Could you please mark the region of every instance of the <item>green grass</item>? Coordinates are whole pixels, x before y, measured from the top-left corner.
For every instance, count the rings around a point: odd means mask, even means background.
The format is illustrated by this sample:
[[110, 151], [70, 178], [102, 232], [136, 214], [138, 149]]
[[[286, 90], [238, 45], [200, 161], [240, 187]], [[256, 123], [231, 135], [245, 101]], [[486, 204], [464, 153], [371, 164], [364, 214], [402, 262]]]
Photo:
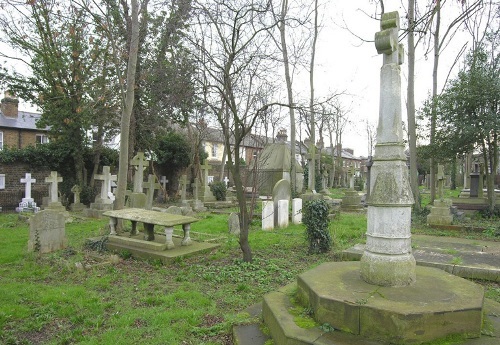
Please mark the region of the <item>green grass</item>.
[[[41, 255], [27, 252], [29, 228], [26, 222], [18, 219], [18, 215], [2, 213], [0, 220], [0, 344], [135, 344], [206, 345], [225, 344], [231, 336], [231, 326], [236, 323], [243, 323], [253, 321], [242, 310], [261, 301], [264, 294], [294, 281], [298, 274], [325, 261], [336, 261], [343, 249], [363, 241], [366, 230], [366, 217], [362, 214], [340, 214], [329, 224], [333, 242], [332, 252], [308, 256], [304, 225], [296, 225], [273, 231], [261, 231], [258, 219], [252, 222], [249, 238], [254, 260], [251, 264], [243, 262], [237, 237], [228, 234], [227, 216], [207, 213], [198, 214], [200, 221], [192, 224], [192, 237], [201, 239], [214, 238], [222, 245], [208, 254], [178, 260], [174, 263], [164, 266], [154, 261], [140, 261], [128, 258], [112, 265], [91, 265], [109, 259], [109, 254], [88, 250], [84, 247], [85, 239], [107, 234], [107, 220], [78, 219], [65, 225], [69, 248], [57, 252]], [[488, 292], [492, 299], [500, 299], [497, 285], [492, 285]], [[86, 264], [85, 270], [75, 268], [80, 263]]]

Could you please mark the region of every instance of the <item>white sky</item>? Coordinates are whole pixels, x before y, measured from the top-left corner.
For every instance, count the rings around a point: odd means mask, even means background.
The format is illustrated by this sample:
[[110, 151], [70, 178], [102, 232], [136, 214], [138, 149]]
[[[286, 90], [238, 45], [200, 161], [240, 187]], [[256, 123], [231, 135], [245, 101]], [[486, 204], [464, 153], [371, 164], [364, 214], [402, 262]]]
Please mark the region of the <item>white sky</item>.
[[[368, 154], [368, 145], [365, 124], [367, 120], [376, 128], [378, 119], [379, 97], [379, 72], [382, 62], [382, 57], [378, 55], [373, 42], [363, 42], [341, 26], [347, 25], [351, 31], [360, 37], [372, 41], [376, 31], [379, 31], [379, 21], [368, 18], [378, 10], [373, 2], [369, 0], [358, 0], [354, 1], [340, 0], [324, 0], [325, 6], [321, 15], [323, 28], [319, 34], [317, 46], [315, 73], [315, 93], [317, 97], [325, 96], [332, 91], [344, 91], [350, 95], [341, 98], [343, 105], [350, 109], [350, 118], [353, 122], [345, 131], [342, 140], [344, 147], [354, 148], [354, 154], [359, 156]], [[417, 110], [431, 91], [432, 85], [432, 53], [427, 60], [423, 55], [422, 44], [417, 52], [415, 72], [416, 81], [415, 96]], [[463, 34], [454, 38], [453, 44], [446, 49], [441, 56], [440, 65], [440, 73], [437, 87], [441, 88], [458, 49], [468, 39], [468, 35]], [[302, 93], [302, 99], [307, 99], [309, 92], [308, 76], [302, 76], [295, 79], [294, 91]], [[400, 0], [385, 0], [385, 12], [398, 10], [401, 17], [405, 12]], [[401, 65], [402, 77], [402, 91], [403, 111], [402, 118], [406, 120], [406, 109], [405, 105], [407, 64]], [[21, 101], [20, 110], [33, 110], [28, 103]], [[443, 25], [452, 18], [445, 18], [447, 13], [443, 11]], [[301, 85], [303, 90], [299, 89], [297, 85]], [[454, 73], [459, 69], [456, 65]], [[402, 22], [402, 28], [407, 24]]]

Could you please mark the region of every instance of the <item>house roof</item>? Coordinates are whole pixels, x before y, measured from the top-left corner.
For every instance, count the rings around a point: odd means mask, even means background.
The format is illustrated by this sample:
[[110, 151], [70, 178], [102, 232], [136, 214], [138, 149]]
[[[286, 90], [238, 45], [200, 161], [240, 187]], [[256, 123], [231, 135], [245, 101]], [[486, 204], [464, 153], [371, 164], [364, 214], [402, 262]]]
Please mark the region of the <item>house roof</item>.
[[4, 127], [17, 129], [34, 130], [41, 131], [48, 130], [48, 126], [44, 129], [40, 128], [37, 128], [36, 123], [41, 117], [41, 114], [37, 113], [27, 112], [23, 111], [19, 111], [17, 117], [8, 117], [4, 115], [4, 114], [0, 112], [0, 127]]

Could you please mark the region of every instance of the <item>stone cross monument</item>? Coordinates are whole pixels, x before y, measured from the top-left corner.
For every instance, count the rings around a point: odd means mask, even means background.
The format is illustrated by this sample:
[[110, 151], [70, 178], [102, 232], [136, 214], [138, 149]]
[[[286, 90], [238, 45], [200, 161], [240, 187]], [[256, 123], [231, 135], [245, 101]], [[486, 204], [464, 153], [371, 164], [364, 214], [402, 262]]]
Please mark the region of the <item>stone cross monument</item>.
[[130, 163], [131, 165], [135, 166], [136, 171], [134, 175], [134, 181], [133, 192], [136, 193], [143, 193], [142, 186], [144, 178], [144, 169], [148, 166], [149, 162], [144, 156], [144, 152], [138, 152], [132, 159]]
[[408, 286], [416, 281], [415, 269], [417, 265], [412, 254], [410, 224], [411, 226], [411, 208], [414, 201], [410, 188], [404, 150], [401, 112], [401, 87], [400, 66], [403, 62], [404, 53], [402, 45], [398, 44], [399, 15], [396, 11], [382, 14], [381, 31], [375, 34], [375, 43], [378, 53], [383, 55], [383, 65], [381, 69], [379, 117], [377, 132], [377, 142], [371, 170], [370, 187], [370, 196], [367, 215], [367, 239], [364, 253], [361, 260], [361, 276], [367, 283], [383, 286]]
[[57, 203], [58, 201], [58, 183], [63, 181], [63, 178], [58, 176], [58, 175], [57, 171], [51, 171], [51, 172], [50, 176], [45, 178], [45, 182], [50, 184], [50, 202], [53, 203]]

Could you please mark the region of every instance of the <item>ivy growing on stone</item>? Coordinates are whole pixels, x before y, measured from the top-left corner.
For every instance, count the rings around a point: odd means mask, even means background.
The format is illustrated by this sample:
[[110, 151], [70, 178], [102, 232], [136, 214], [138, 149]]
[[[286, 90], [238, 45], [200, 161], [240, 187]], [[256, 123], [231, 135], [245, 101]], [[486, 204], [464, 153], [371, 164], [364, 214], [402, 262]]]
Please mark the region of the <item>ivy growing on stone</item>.
[[313, 200], [306, 202], [303, 211], [303, 222], [306, 227], [306, 235], [309, 246], [308, 250], [309, 254], [322, 253], [329, 251], [332, 245], [332, 239], [329, 232], [328, 225], [329, 221], [328, 216], [329, 211], [328, 206], [325, 200]]

